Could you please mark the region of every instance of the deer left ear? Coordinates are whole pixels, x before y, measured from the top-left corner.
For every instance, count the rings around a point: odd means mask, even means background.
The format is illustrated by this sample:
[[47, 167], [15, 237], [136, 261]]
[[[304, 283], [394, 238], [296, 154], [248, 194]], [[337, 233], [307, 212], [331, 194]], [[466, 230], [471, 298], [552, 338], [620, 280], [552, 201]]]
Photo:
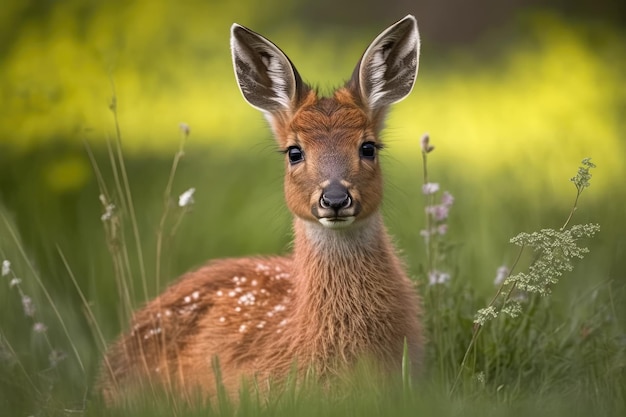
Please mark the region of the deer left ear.
[[231, 49], [235, 73], [241, 92], [248, 103], [269, 115], [291, 110], [305, 89], [304, 85], [298, 73], [286, 55], [275, 45], [269, 40], [247, 28], [237, 24], [233, 24], [231, 30]]
[[385, 30], [372, 42], [363, 55], [352, 77], [351, 84], [358, 87], [358, 93], [361, 99], [371, 112], [383, 110], [388, 106], [405, 98], [412, 91], [418, 69], [420, 43], [416, 19], [412, 15], [408, 15]]

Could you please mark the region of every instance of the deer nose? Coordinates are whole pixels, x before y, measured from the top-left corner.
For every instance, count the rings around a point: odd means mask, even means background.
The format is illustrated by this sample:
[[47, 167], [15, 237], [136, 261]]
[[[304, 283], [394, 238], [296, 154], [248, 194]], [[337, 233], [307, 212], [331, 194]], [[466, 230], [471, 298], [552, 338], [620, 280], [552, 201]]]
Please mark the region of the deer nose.
[[337, 211], [343, 209], [350, 207], [352, 204], [352, 199], [349, 194], [347, 189], [342, 185], [338, 183], [332, 183], [322, 191], [322, 195], [319, 202], [321, 207], [325, 209], [333, 209]]

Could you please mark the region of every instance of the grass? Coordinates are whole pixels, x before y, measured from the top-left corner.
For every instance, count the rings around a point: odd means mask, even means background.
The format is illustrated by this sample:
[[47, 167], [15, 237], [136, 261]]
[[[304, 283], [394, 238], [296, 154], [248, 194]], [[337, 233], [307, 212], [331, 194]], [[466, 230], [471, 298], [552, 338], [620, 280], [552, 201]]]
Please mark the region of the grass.
[[[283, 252], [288, 244], [289, 216], [280, 207], [280, 158], [264, 152], [264, 158], [234, 153], [226, 161], [218, 150], [196, 154], [179, 149], [173, 161], [126, 161], [115, 142], [109, 151], [92, 153], [97, 180], [82, 193], [50, 201], [46, 213], [24, 204], [25, 212], [15, 217], [4, 207], [0, 207], [0, 258], [12, 261], [0, 294], [3, 307], [0, 340], [0, 405], [16, 415], [114, 415], [132, 413], [138, 415], [205, 415], [206, 409], [193, 409], [170, 397], [147, 395], [121, 409], [105, 409], [93, 389], [94, 378], [105, 344], [126, 325], [129, 312], [180, 272], [210, 256]], [[383, 391], [364, 374], [351, 381], [354, 385], [338, 398], [311, 384], [287, 383], [287, 392], [266, 402], [244, 395], [238, 408], [225, 401], [211, 405], [214, 415], [413, 415], [417, 413], [452, 415], [524, 415], [528, 413], [617, 415], [624, 410], [626, 346], [623, 324], [624, 284], [593, 274], [584, 283], [576, 282], [576, 270], [563, 278], [571, 281], [555, 287], [551, 298], [530, 293], [523, 301], [523, 314], [515, 318], [503, 315], [481, 326], [480, 338], [472, 333], [477, 312], [497, 290], [482, 290], [475, 275], [487, 272], [469, 269], [456, 254], [468, 243], [454, 229], [455, 212], [460, 216], [471, 192], [455, 191], [448, 232], [437, 243], [437, 256], [425, 256], [433, 241], [404, 254], [423, 294], [429, 340], [425, 373], [419, 381], [398, 377], [397, 386]], [[392, 177], [391, 201], [422, 197], [418, 178]], [[419, 224], [429, 225], [423, 217], [423, 206], [435, 202], [429, 197], [410, 211], [409, 237], [415, 242], [420, 240]], [[448, 269], [451, 278], [443, 284], [429, 285], [428, 273], [435, 258]], [[408, 209], [401, 204], [385, 209], [392, 231], [407, 228], [404, 220], [394, 217]], [[51, 237], [37, 234], [38, 221], [60, 222], [63, 235]], [[199, 188], [193, 206], [177, 207], [177, 195], [192, 186]], [[250, 183], [247, 169], [232, 169], [234, 164], [254, 170], [259, 180], [252, 190], [231, 184]], [[69, 218], [64, 211], [76, 204], [89, 217]], [[118, 204], [111, 217], [101, 221], [112, 201]], [[214, 179], [209, 185], [198, 182], [198, 171], [206, 172], [204, 178]], [[120, 199], [133, 197], [135, 217], [130, 216], [130, 205]], [[250, 220], [249, 198], [259, 201]], [[30, 297], [35, 310], [24, 309], [24, 296]], [[492, 276], [502, 262], [492, 255]], [[153, 177], [150, 183], [139, 182], [139, 173]], [[229, 218], [211, 216], [227, 207]], [[164, 278], [159, 285], [153, 280], [156, 270]], [[35, 323], [43, 323], [45, 330], [35, 331]], [[261, 228], [256, 218], [270, 219]], [[25, 196], [14, 196], [6, 201], [14, 203]], [[496, 220], [511, 222], [510, 213]], [[520, 263], [526, 265], [533, 260], [522, 256]], [[104, 195], [104, 207], [99, 206], [98, 195]], [[595, 251], [595, 240], [584, 241]], [[18, 278], [22, 281], [9, 287], [9, 281]], [[221, 175], [228, 166], [232, 177]], [[229, 223], [224, 229], [215, 226], [221, 222]], [[530, 226], [516, 222], [520, 229]], [[559, 217], [567, 218], [567, 209]]]

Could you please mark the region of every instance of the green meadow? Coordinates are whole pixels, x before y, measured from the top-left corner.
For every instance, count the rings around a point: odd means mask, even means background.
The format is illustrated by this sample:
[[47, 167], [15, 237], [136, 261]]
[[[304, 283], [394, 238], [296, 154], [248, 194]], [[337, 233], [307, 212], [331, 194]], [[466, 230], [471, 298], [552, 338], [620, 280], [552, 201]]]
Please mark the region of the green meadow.
[[[130, 312], [160, 292], [180, 274], [213, 258], [282, 253], [290, 250], [291, 218], [282, 198], [283, 160], [260, 113], [245, 104], [233, 76], [228, 40], [230, 23], [237, 21], [267, 36], [285, 51], [305, 79], [326, 93], [349, 77], [363, 50], [388, 21], [356, 28], [325, 26], [315, 30], [290, 19], [277, 20], [266, 7], [280, 8], [283, 17], [292, 11], [276, 0], [262, 9], [251, 2], [229, 3], [108, 2], [88, 7], [76, 0], [31, 16], [12, 1], [0, 16], [1, 27], [10, 27], [14, 15], [25, 19], [17, 35], [1, 29], [3, 51], [0, 57], [0, 262], [6, 261], [0, 281], [0, 414], [9, 416], [128, 415], [530, 415], [623, 415], [626, 410], [626, 93], [626, 36], [623, 29], [565, 18], [556, 13], [535, 10], [522, 14], [514, 23], [464, 47], [441, 47], [423, 38], [419, 74], [412, 96], [392, 108], [384, 133], [385, 220], [423, 299], [428, 341], [425, 368], [419, 379], [398, 376], [397, 386], [384, 390], [364, 374], [341, 396], [334, 396], [312, 383], [288, 384], [285, 392], [269, 399], [243, 397], [237, 406], [227, 400], [193, 409], [175, 398], [149, 393], [119, 409], [106, 409], [93, 386], [106, 344], [127, 328]], [[519, 232], [559, 231], [577, 204], [566, 230], [578, 224], [599, 224], [600, 230], [592, 237], [576, 237], [574, 244], [588, 249], [581, 260], [566, 250], [558, 253], [572, 263], [543, 296], [518, 284], [510, 293], [522, 310], [515, 318], [502, 312], [475, 331], [476, 312], [490, 304], [500, 287], [493, 283], [501, 266], [515, 273], [531, 271], [542, 253], [509, 243]], [[444, 190], [454, 197], [443, 233], [428, 245], [420, 233], [430, 223], [424, 207], [438, 203]], [[428, 180], [440, 185], [440, 193], [424, 196], [421, 138], [427, 132], [435, 149], [428, 154]], [[584, 158], [592, 158], [591, 178], [576, 202], [577, 188], [572, 182]], [[193, 203], [181, 208], [179, 196], [194, 187]], [[445, 282], [433, 285], [428, 276], [435, 269], [447, 275]]]

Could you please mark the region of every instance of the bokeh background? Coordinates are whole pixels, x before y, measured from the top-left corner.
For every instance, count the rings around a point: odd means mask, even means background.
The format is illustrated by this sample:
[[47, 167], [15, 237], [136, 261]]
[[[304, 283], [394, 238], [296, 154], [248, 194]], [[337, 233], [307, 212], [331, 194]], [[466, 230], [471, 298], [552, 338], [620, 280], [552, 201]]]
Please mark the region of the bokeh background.
[[[40, 285], [25, 278], [36, 270], [82, 349], [91, 376], [101, 353], [92, 346], [93, 325], [84, 315], [84, 305], [67, 273], [70, 267], [108, 341], [124, 326], [102, 223], [99, 185], [87, 149], [91, 150], [116, 201], [110, 146], [118, 138], [111, 103], [115, 103], [141, 245], [130, 245], [131, 267], [139, 273], [141, 257], [148, 278], [146, 292], [136, 290], [136, 303], [155, 294], [177, 275], [213, 257], [284, 252], [289, 249], [290, 217], [283, 205], [281, 185], [282, 163], [262, 116], [243, 101], [232, 73], [228, 30], [235, 21], [269, 37], [287, 53], [305, 79], [328, 93], [348, 78], [365, 47], [382, 29], [410, 12], [418, 18], [422, 42], [420, 73], [411, 97], [393, 107], [384, 136], [387, 146], [383, 159], [387, 184], [384, 214], [413, 276], [422, 280], [424, 246], [418, 232], [424, 225], [419, 139], [427, 131], [436, 147], [430, 158], [430, 177], [456, 197], [449, 228], [451, 279], [466, 280], [489, 296], [497, 267], [511, 262], [516, 253], [507, 240], [518, 232], [562, 225], [576, 192], [570, 181], [582, 158], [589, 157], [597, 164], [590, 188], [584, 192], [574, 222], [600, 222], [603, 232], [589, 243], [591, 253], [555, 294], [565, 301], [609, 282], [619, 292], [626, 281], [626, 79], [626, 2], [614, 0], [574, 1], [423, 0], [295, 1], [206, 0], [176, 1], [8, 0], [0, 8], [0, 206], [0, 256], [11, 260], [43, 312], [48, 301]], [[150, 279], [155, 269], [155, 241], [171, 162], [181, 140], [180, 122], [192, 129], [173, 186], [171, 207], [177, 195], [194, 186], [195, 202], [166, 248], [161, 282]], [[18, 297], [0, 282], [1, 328], [18, 350], [24, 328]]]

